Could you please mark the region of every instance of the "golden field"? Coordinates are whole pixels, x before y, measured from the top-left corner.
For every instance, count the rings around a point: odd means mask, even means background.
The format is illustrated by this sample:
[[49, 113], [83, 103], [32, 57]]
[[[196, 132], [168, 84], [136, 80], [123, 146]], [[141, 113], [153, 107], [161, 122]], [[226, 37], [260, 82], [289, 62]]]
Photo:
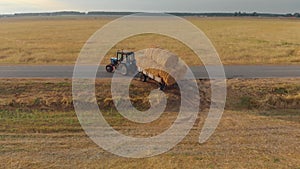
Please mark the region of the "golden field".
[[[201, 99], [200, 112], [192, 130], [185, 139], [169, 152], [155, 157], [144, 159], [126, 159], [111, 154], [98, 147], [82, 130], [73, 107], [71, 79], [0, 79], [0, 168], [180, 168], [286, 168], [299, 169], [300, 163], [300, 89], [299, 78], [292, 79], [228, 79], [226, 108], [218, 128], [209, 141], [204, 144], [198, 144], [198, 139], [211, 102], [211, 89], [210, 82], [206, 80], [197, 80]], [[81, 49], [90, 36], [104, 25], [116, 18], [109, 17], [17, 17], [15, 18], [0, 18], [0, 65], [67, 65], [74, 64]], [[300, 64], [300, 19], [250, 18], [208, 18], [188, 17], [187, 19], [204, 31], [214, 44], [224, 64], [232, 65], [247, 64]], [[136, 124], [124, 118], [116, 111], [111, 95], [111, 79], [97, 79], [95, 84], [97, 101], [107, 121], [118, 131], [126, 135], [137, 137], [148, 137], [156, 135], [164, 131], [171, 126], [177, 116], [180, 103], [180, 93], [177, 85], [170, 86], [164, 91], [168, 98], [166, 110], [158, 120], [148, 124]], [[190, 65], [200, 65], [201, 61], [185, 45], [171, 38], [152, 34], [144, 34], [124, 40], [111, 49], [102, 63], [107, 63], [116, 50], [121, 49], [137, 50], [152, 47], [159, 47], [167, 49], [177, 54]], [[151, 105], [148, 98], [151, 91], [158, 88], [157, 84], [153, 82], [144, 83], [140, 81], [133, 80], [130, 86], [130, 100], [138, 110], [147, 110]]]
[[[185, 139], [169, 152], [155, 157], [144, 159], [132, 159], [122, 158], [111, 154], [100, 148], [87, 137], [80, 125], [72, 106], [71, 81], [54, 79], [40, 80], [21, 79], [18, 83], [15, 79], [0, 79], [0, 90], [1, 97], [0, 114], [0, 168], [111, 168], [252, 168], [289, 168], [298, 169], [300, 165], [300, 119], [299, 108], [300, 102], [299, 91], [300, 87], [299, 79], [280, 79], [240, 80], [236, 79], [228, 80], [228, 92], [226, 108], [218, 128], [211, 138], [204, 144], [198, 144], [199, 134], [203, 126], [204, 120], [207, 115], [207, 109], [210, 102], [210, 81], [196, 81], [201, 85], [200, 92], [202, 101], [201, 110], [194, 126]], [[102, 79], [96, 82], [96, 94], [99, 105], [106, 119], [113, 128], [126, 135], [137, 137], [148, 137], [159, 134], [169, 128], [176, 118], [179, 93], [175, 85], [165, 91], [169, 98], [169, 102], [165, 113], [157, 120], [148, 124], [136, 124], [124, 118], [113, 109], [110, 93], [110, 80]], [[147, 108], [149, 104], [147, 97], [150, 91], [158, 87], [155, 83], [145, 83], [138, 81], [133, 81], [130, 88], [130, 99], [140, 109]]]
[[[116, 18], [109, 17], [26, 17], [24, 18], [0, 18], [0, 64], [74, 64], [81, 49], [90, 36], [104, 25]], [[187, 19], [206, 33], [215, 46], [219, 54], [223, 64], [300, 64], [300, 19], [239, 18], [208, 18], [188, 17]], [[171, 51], [177, 54], [182, 58], [190, 65], [196, 65], [201, 64], [201, 61], [195, 57], [194, 53], [190, 50], [186, 46], [175, 40], [170, 38], [152, 34], [146, 34], [127, 39], [116, 45], [108, 54], [103, 63], [109, 62], [108, 57], [113, 56], [117, 49], [127, 49], [135, 51], [141, 49], [152, 47], [160, 47]]]

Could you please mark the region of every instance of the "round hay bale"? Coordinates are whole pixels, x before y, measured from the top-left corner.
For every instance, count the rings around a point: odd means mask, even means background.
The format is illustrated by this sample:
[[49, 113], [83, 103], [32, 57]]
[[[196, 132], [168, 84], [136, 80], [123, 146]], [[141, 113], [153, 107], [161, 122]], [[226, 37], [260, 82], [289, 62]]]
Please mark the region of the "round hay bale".
[[170, 74], [166, 72], [161, 70], [159, 73], [159, 76], [162, 78], [166, 85], [170, 86], [171, 85], [175, 84], [176, 82], [176, 81]]
[[168, 69], [166, 70], [170, 73], [168, 73], [165, 71], [160, 71], [160, 74], [159, 74], [162, 79], [163, 77], [164, 82], [168, 85], [172, 85], [176, 83], [176, 80], [180, 80], [184, 78], [185, 74], [186, 74], [187, 68], [184, 64], [185, 63], [179, 62], [178, 63], [174, 68]]
[[139, 57], [144, 57], [150, 60], [150, 59], [154, 61], [160, 65], [167, 68], [172, 68], [176, 66], [178, 62], [178, 57], [174, 54], [166, 50], [165, 50], [158, 48], [150, 48], [138, 52]]
[[156, 48], [154, 49], [149, 49], [147, 50], [152, 50], [151, 55], [151, 59], [158, 63], [159, 64], [166, 68], [172, 68], [176, 66], [178, 62], [178, 57], [174, 54], [166, 50]]

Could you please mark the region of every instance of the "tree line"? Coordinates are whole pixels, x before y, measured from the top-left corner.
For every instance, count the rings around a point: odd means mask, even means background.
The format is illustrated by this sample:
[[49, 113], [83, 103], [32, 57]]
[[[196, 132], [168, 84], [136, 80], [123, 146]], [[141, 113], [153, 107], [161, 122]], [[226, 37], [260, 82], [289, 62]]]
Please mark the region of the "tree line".
[[[248, 13], [246, 12], [242, 12], [238, 11], [240, 12], [228, 13], [180, 13], [182, 12], [168, 13], [169, 14], [170, 14], [178, 16], [189, 16], [208, 17], [296, 17], [300, 18], [300, 13], [294, 13], [282, 14], [262, 13], [254, 12]], [[62, 12], [57, 12], [37, 13], [20, 13], [5, 15], [0, 15], [0, 17], [5, 17], [24, 16], [121, 16], [133, 14], [138, 12], [115, 12], [95, 11], [87, 12], [67, 11], [60, 11]]]

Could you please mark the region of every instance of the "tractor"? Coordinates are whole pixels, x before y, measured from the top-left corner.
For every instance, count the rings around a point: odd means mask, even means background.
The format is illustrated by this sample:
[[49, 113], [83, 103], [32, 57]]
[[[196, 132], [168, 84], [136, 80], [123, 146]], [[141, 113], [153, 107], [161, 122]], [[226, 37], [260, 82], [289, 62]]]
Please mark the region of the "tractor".
[[117, 51], [116, 57], [113, 57], [109, 60], [111, 60], [111, 63], [106, 66], [106, 71], [110, 73], [112, 73], [116, 71], [120, 72], [124, 77], [130, 73], [132, 73], [136, 72], [137, 68], [136, 63], [134, 52], [125, 51], [121, 50], [123, 51]]
[[157, 82], [158, 82], [159, 85], [161, 90], [164, 90], [167, 85], [165, 83], [161, 77], [156, 77], [158, 76], [153, 75], [142, 68], [138, 67], [137, 67], [136, 63], [135, 54], [134, 52], [122, 51], [117, 51], [116, 57], [113, 57], [110, 59], [111, 63], [106, 66], [106, 71], [110, 73], [117, 72], [121, 73], [124, 77], [125, 76], [131, 73], [133, 74], [137, 73], [135, 77], [139, 78], [141, 81], [146, 82], [149, 80], [153, 80]]

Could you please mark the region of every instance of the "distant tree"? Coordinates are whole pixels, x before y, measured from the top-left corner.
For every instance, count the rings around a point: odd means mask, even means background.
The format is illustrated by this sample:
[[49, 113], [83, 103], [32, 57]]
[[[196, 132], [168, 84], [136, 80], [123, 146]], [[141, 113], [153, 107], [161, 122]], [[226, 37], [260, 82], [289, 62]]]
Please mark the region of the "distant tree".
[[240, 10], [239, 12], [235, 12], [234, 15], [235, 16], [242, 16], [242, 14]]
[[300, 17], [300, 13], [294, 13], [295, 18], [296, 17]]
[[253, 12], [251, 16], [258, 16], [258, 13], [257, 12]]

